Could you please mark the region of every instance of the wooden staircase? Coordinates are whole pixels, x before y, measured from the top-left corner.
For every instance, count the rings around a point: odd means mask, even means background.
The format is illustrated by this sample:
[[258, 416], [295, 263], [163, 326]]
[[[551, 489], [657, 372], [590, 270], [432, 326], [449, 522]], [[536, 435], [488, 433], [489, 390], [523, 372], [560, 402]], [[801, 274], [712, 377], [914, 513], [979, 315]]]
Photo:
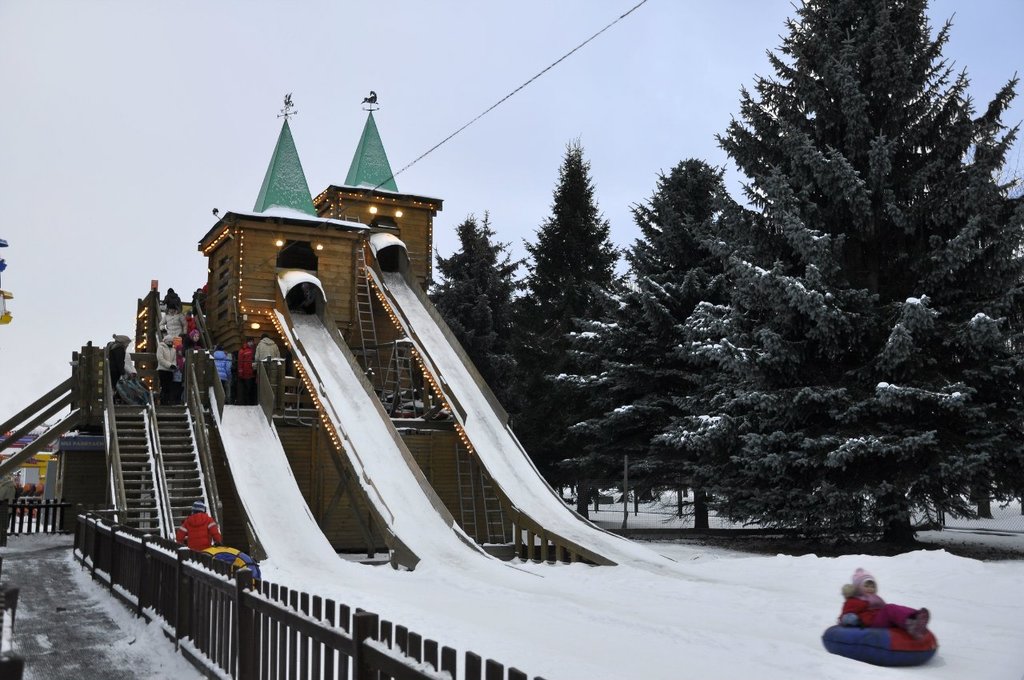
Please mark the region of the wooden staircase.
[[125, 497], [125, 506], [119, 518], [121, 524], [143, 531], [158, 533], [162, 531], [157, 491], [158, 485], [153, 464], [153, 455], [146, 416], [146, 411], [143, 407], [119, 405], [114, 408], [114, 416], [121, 466], [120, 475], [124, 485]]
[[192, 504], [199, 499], [208, 504], [200, 470], [200, 464], [193, 434], [193, 423], [187, 408], [183, 406], [159, 406], [155, 408], [156, 416], [156, 429], [159, 441], [160, 454], [159, 459], [162, 464], [162, 474], [166, 488], [171, 515], [169, 523], [171, 530], [178, 526], [191, 511]]

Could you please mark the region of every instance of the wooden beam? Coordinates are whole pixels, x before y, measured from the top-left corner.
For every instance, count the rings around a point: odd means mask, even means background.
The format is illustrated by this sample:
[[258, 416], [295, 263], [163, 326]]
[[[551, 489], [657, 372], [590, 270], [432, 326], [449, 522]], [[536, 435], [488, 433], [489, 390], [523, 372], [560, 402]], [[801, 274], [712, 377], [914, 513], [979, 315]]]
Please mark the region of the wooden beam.
[[81, 411], [76, 409], [58, 423], [52, 426], [42, 435], [23, 449], [0, 464], [0, 476], [10, 473], [21, 466], [21, 464], [50, 444], [60, 436], [78, 424]]
[[61, 399], [39, 414], [4, 440], [0, 442], [0, 453], [4, 452], [14, 443], [23, 437], [31, 433], [32, 430], [51, 416], [68, 406], [71, 402], [71, 396], [69, 392]]
[[[4, 423], [0, 427], [0, 433], [6, 432], [25, 420], [45, 405], [50, 403], [62, 393], [71, 391], [73, 379], [74, 378], [70, 377], [63, 382]], [[4, 441], [0, 446], [0, 450], [6, 447], [8, 442]]]

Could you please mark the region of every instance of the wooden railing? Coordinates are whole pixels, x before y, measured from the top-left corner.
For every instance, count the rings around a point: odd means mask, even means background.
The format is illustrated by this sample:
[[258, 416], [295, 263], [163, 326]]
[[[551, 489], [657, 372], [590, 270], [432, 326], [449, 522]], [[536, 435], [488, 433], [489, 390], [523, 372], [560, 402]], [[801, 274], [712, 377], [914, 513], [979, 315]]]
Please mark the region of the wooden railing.
[[110, 483], [107, 488], [112, 492], [107, 498], [116, 510], [123, 512], [127, 509], [127, 497], [124, 484], [123, 469], [121, 464], [112, 385], [109, 371], [105, 370], [102, 378], [103, 384], [104, 421], [107, 447], [107, 469], [112, 476]]
[[[219, 522], [223, 522], [223, 507], [216, 480], [216, 472], [214, 467], [202, 396], [202, 391], [196, 369], [196, 360], [201, 354], [192, 351], [187, 359], [186, 400], [189, 416], [192, 421], [194, 438], [205, 483], [208, 506], [214, 519]], [[210, 404], [210, 409], [217, 409], [218, 414], [222, 413], [223, 403], [217, 403], [218, 394], [215, 389]]]
[[35, 498], [22, 498], [11, 503], [5, 500], [0, 501], [0, 547], [7, 545], [8, 535], [37, 534], [53, 534], [65, 532], [64, 516], [66, 511], [73, 504], [59, 500]]
[[148, 392], [146, 405], [147, 437], [149, 441], [150, 455], [154, 493], [158, 508], [158, 516], [162, 534], [169, 538], [174, 530], [174, 520], [172, 512], [170, 495], [167, 481], [159, 430], [156, 407], [152, 392]]
[[470, 680], [528, 680], [526, 673], [465, 651], [460, 672], [459, 652], [400, 626], [344, 604], [265, 581], [254, 581], [250, 570], [244, 567], [233, 574], [229, 565], [157, 537], [107, 523], [93, 515], [79, 515], [75, 540], [75, 558], [91, 571], [93, 577], [147, 621], [161, 618], [166, 635], [174, 640], [179, 650], [197, 667], [244, 680], [271, 678], [350, 678], [354, 680], [437, 680], [441, 671]]

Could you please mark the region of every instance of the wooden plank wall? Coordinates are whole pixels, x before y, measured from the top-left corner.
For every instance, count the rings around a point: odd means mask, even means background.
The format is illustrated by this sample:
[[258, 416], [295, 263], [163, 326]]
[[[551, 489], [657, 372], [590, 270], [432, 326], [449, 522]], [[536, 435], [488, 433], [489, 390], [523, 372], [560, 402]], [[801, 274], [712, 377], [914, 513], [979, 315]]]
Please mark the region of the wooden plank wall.
[[64, 501], [76, 504], [75, 513], [68, 513], [73, 517], [78, 511], [80, 506], [92, 509], [103, 506], [106, 502], [107, 476], [105, 451], [64, 451], [59, 453], [58, 474], [56, 496]]
[[241, 344], [240, 319], [235, 301], [238, 285], [237, 264], [240, 241], [237, 237], [223, 241], [209, 253], [207, 295], [204, 313], [206, 317], [208, 329], [215, 343], [220, 344], [230, 351], [235, 351]]
[[[280, 225], [260, 223], [251, 223], [243, 227], [244, 239], [242, 263], [240, 309], [251, 318], [239, 325], [239, 331], [244, 335], [258, 337], [262, 332], [271, 330], [268, 313], [273, 306], [277, 295], [277, 259], [280, 249], [276, 244], [277, 239], [309, 242], [312, 248], [321, 243], [325, 248], [317, 252], [317, 275], [324, 289], [329, 314], [334, 318], [343, 335], [349, 335], [354, 315], [355, 267], [356, 247], [360, 247], [362, 234], [354, 232], [321, 229], [296, 225]], [[262, 322], [264, 327], [255, 332], [246, 325], [254, 320]]]
[[[456, 460], [456, 446], [462, 447], [454, 430], [449, 431], [437, 430], [402, 431], [403, 440], [412, 453], [417, 463], [434, 490], [457, 522], [462, 526], [462, 521]], [[483, 532], [483, 498], [477, 485], [478, 531]], [[484, 533], [479, 536], [473, 536], [479, 541], [486, 538]]]
[[[343, 492], [340, 500], [330, 507], [341, 480], [334, 458], [329, 451], [330, 439], [322, 431], [319, 423], [314, 427], [307, 427], [278, 425], [278, 432], [293, 471], [297, 484], [321, 529], [334, 549], [341, 552], [362, 552], [366, 550], [365, 540], [356, 517], [357, 513], [370, 527], [378, 552], [387, 551], [383, 538], [375, 526], [368, 507], [362, 497], [354, 499], [348, 491]], [[345, 456], [339, 453], [342, 463], [351, 475]], [[352, 485], [358, 489], [358, 483]]]

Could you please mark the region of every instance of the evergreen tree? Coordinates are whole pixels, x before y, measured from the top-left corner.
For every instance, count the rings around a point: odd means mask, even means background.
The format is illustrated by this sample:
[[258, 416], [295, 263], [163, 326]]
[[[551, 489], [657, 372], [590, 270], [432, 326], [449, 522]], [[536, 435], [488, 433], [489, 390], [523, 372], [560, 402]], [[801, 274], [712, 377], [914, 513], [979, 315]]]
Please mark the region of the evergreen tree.
[[[633, 207], [634, 217], [642, 236], [625, 254], [630, 266], [628, 284], [606, 294], [603, 318], [589, 322], [575, 339], [574, 347], [600, 368], [591, 376], [577, 376], [587, 400], [601, 409], [599, 415], [574, 426], [587, 444], [587, 456], [579, 461], [592, 478], [617, 479], [624, 454], [629, 456], [631, 477], [641, 489], [659, 486], [689, 486], [680, 460], [684, 453], [674, 440], [659, 437], [682, 412], [703, 415], [702, 390], [706, 361], [690, 352], [684, 332], [685, 322], [699, 304], [721, 304], [729, 299], [721, 258], [712, 254], [703, 242], [715, 233], [716, 218], [722, 209], [733, 206], [724, 189], [721, 173], [698, 159], [680, 162], [667, 176], [662, 176], [650, 202]], [[707, 511], [700, 505], [694, 518], [697, 527], [707, 527]]]
[[480, 224], [472, 214], [456, 229], [461, 249], [447, 258], [438, 257], [437, 270], [441, 278], [431, 294], [432, 301], [489, 386], [507, 409], [512, 407], [515, 363], [512, 352], [512, 307], [516, 284], [514, 276], [520, 262], [510, 260], [507, 244], [493, 242], [494, 232], [490, 225], [489, 214], [485, 212]]
[[533, 459], [549, 479], [556, 483], [564, 480], [565, 473], [559, 473], [558, 464], [570, 457], [573, 444], [568, 432], [569, 426], [582, 418], [578, 414], [587, 406], [578, 402], [572, 386], [557, 378], [561, 375], [574, 372], [568, 338], [576, 319], [591, 315], [597, 290], [611, 286], [618, 254], [609, 241], [609, 224], [600, 213], [595, 197], [588, 163], [584, 158], [582, 146], [576, 141], [567, 146], [554, 195], [551, 214], [538, 229], [536, 243], [525, 244], [533, 265], [524, 282], [524, 295], [518, 300], [516, 312], [517, 341], [516, 356], [520, 367], [519, 392], [524, 403], [515, 423], [516, 432]]
[[910, 539], [912, 512], [930, 508], [970, 515], [969, 497], [980, 488], [1001, 498], [1021, 493], [1024, 440], [1021, 436], [1021, 244], [1023, 211], [1013, 208], [997, 177], [1017, 128], [1007, 131], [1000, 119], [1014, 95], [1014, 78], [977, 117], [967, 91], [968, 79], [940, 56], [951, 31], [948, 22], [933, 38], [924, 0], [811, 0], [799, 6], [778, 53], [769, 54], [774, 76], [757, 78], [755, 94], [742, 91], [740, 116], [719, 141], [748, 179], [747, 197], [757, 210], [730, 221], [726, 246], [735, 287], [729, 306], [701, 306], [687, 324], [698, 352], [719, 365], [718, 384], [702, 424], [681, 421], [667, 436], [691, 443], [693, 472], [721, 497], [723, 509], [737, 519], [818, 529], [882, 526], [888, 539]]

